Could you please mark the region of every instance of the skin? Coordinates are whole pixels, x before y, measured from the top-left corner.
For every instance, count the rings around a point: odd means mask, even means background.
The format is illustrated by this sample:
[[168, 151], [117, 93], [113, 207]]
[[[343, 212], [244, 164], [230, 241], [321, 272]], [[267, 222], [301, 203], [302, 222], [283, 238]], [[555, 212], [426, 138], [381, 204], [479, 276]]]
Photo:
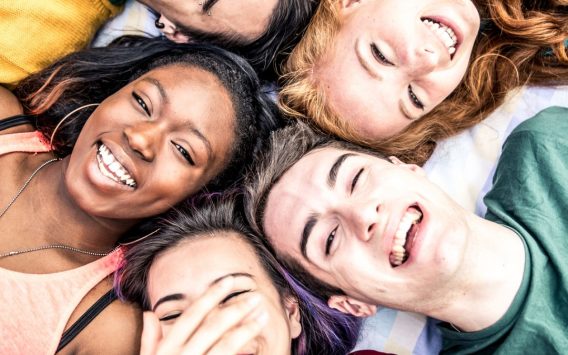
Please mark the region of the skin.
[[213, 236], [204, 236], [186, 241], [158, 256], [150, 268], [147, 288], [149, 300], [155, 315], [160, 321], [161, 331], [164, 337], [175, 331], [174, 327], [185, 310], [204, 300], [201, 296], [229, 277], [230, 286], [222, 285], [225, 289], [213, 309], [202, 316], [200, 329], [193, 329], [193, 334], [183, 336], [187, 341], [188, 347], [200, 342], [200, 338], [214, 335], [218, 330], [233, 329], [226, 323], [235, 324], [234, 315], [230, 315], [231, 308], [241, 307], [240, 316], [245, 325], [250, 318], [264, 317], [266, 321], [259, 334], [240, 348], [234, 349], [233, 354], [237, 349], [239, 354], [291, 354], [291, 341], [300, 334], [299, 312], [296, 301], [291, 298], [282, 298], [261, 265], [252, 247], [238, 235], [232, 232], [220, 232]]
[[[482, 219], [464, 210], [440, 189], [428, 181], [419, 167], [398, 162], [394, 164], [373, 156], [331, 148], [324, 148], [309, 153], [287, 171], [269, 193], [265, 213], [264, 226], [267, 236], [279, 255], [284, 255], [297, 261], [313, 276], [344, 291], [347, 296], [334, 295], [328, 300], [331, 307], [359, 316], [367, 316], [374, 313], [378, 305], [421, 313], [454, 323], [466, 330], [477, 330], [492, 324], [506, 311], [520, 284], [524, 262], [524, 251], [520, 239], [508, 229]], [[423, 213], [406, 262], [398, 267], [393, 267], [389, 261], [394, 235], [404, 214], [412, 206], [418, 206]], [[316, 216], [316, 222], [308, 235], [305, 256], [300, 249], [302, 235], [310, 216]], [[338, 169], [334, 186], [328, 183], [331, 169], [341, 158], [345, 157]], [[474, 316], [466, 309], [484, 309]], [[329, 256], [324, 252], [330, 241]]]
[[[154, 215], [171, 207], [183, 198], [195, 192], [218, 173], [223, 167], [233, 139], [233, 111], [229, 96], [214, 75], [200, 69], [180, 66], [158, 69], [144, 76], [109, 98], [97, 108], [83, 129], [68, 164], [65, 179], [70, 193], [79, 206], [93, 215], [104, 218], [135, 219]], [[96, 156], [98, 142], [103, 142], [128, 170], [138, 185], [135, 189], [114, 182], [101, 174]], [[191, 162], [184, 157], [183, 151], [188, 152]], [[164, 88], [164, 95], [160, 94], [158, 84]], [[134, 211], [130, 206], [139, 206]], [[148, 108], [148, 113], [143, 109], [144, 105]]]
[[[471, 0], [410, 0], [406, 1], [390, 0], [339, 0], [341, 27], [333, 42], [333, 46], [317, 65], [313, 75], [315, 80], [325, 93], [331, 106], [339, 115], [348, 119], [355, 132], [367, 139], [379, 139], [389, 137], [400, 131], [413, 121], [423, 116], [444, 100], [458, 85], [466, 72], [480, 22], [479, 15]], [[455, 54], [450, 55], [447, 47], [423, 21], [425, 17], [449, 24], [456, 32], [458, 43]], [[419, 107], [409, 93], [409, 86], [423, 107]], [[376, 45], [376, 51], [372, 49], [371, 44]]]
[[[123, 88], [100, 104], [89, 119], [82, 130], [71, 155], [42, 169], [0, 221], [0, 250], [18, 250], [51, 244], [62, 244], [85, 250], [105, 252], [114, 248], [120, 236], [135, 223], [145, 217], [159, 214], [200, 188], [221, 170], [233, 140], [234, 114], [229, 94], [212, 74], [194, 67], [174, 65], [153, 70]], [[83, 351], [101, 352], [100, 336], [105, 338], [105, 352], [138, 353], [141, 316], [139, 312], [128, 305], [113, 303], [66, 348], [64, 353]], [[22, 273], [53, 273], [76, 268], [96, 260], [93, 256], [50, 249], [39, 258], [37, 253], [27, 253], [1, 260], [0, 267]], [[54, 157], [51, 153], [34, 154], [12, 153], [0, 157], [0, 177], [3, 183], [0, 189], [0, 205], [6, 205], [23, 183], [40, 164]], [[98, 144], [102, 141], [108, 146], [116, 157], [128, 170], [137, 182], [136, 188], [127, 187], [103, 175], [96, 158]], [[77, 320], [82, 313], [112, 287], [110, 279], [105, 279], [88, 293], [69, 318], [67, 327]], [[1, 117], [21, 113], [21, 109], [8, 90], [0, 90]], [[4, 134], [31, 131], [31, 126], [18, 126], [0, 133]], [[191, 165], [181, 152], [182, 147], [195, 162]], [[164, 99], [156, 83], [160, 85], [168, 100]], [[120, 330], [107, 324], [120, 324]], [[32, 224], [30, 222], [30, 211], [34, 211]], [[116, 338], [117, 331], [125, 336]], [[132, 96], [137, 92], [138, 100]]]
[[[249, 43], [257, 39], [265, 32], [278, 0], [191, 0], [187, 1], [171, 0], [142, 0], [141, 2], [161, 14], [161, 22], [168, 25], [162, 31], [169, 39], [179, 42], [190, 40], [192, 32], [203, 33], [211, 35], [221, 35], [240, 38], [243, 42]], [[209, 3], [213, 4], [206, 12], [204, 8]], [[172, 28], [178, 28], [179, 34]]]

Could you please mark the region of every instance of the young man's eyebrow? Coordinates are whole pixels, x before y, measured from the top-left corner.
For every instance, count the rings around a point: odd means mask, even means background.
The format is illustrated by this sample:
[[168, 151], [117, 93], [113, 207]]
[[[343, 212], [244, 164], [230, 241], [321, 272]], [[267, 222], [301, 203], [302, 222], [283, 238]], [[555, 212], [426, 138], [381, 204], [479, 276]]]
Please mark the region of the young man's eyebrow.
[[332, 166], [330, 170], [328, 175], [327, 182], [328, 186], [333, 189], [335, 186], [339, 169], [346, 159], [356, 155], [353, 153], [344, 153], [338, 157]]
[[316, 214], [311, 214], [308, 218], [303, 228], [300, 243], [300, 248], [301, 252], [304, 257], [305, 258], [309, 260], [308, 256], [307, 255], [307, 245], [311, 232], [318, 221], [318, 217], [320, 217]]
[[218, 1], [219, 0], [205, 0], [203, 5], [202, 10], [203, 13], [207, 13]]
[[175, 293], [177, 294], [171, 294], [163, 297], [158, 300], [154, 306], [152, 310], [154, 312], [160, 304], [165, 303], [163, 302], [174, 301], [183, 300], [185, 297], [186, 296], [180, 293]]

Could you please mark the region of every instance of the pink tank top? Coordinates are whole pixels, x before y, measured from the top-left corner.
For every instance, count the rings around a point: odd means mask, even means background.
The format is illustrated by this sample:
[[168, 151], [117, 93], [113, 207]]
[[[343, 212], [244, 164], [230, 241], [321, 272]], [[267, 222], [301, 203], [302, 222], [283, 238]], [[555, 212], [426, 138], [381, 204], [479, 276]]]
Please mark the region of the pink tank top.
[[[26, 274], [0, 268], [0, 354], [54, 354], [60, 341], [65, 327], [73, 311], [88, 292], [105, 278], [116, 270], [123, 258], [123, 251], [120, 247], [115, 251], [93, 262], [72, 270], [49, 274]], [[0, 155], [15, 152], [45, 152], [50, 150], [49, 144], [41, 134], [37, 132], [31, 132], [0, 135]]]
[[0, 268], [0, 354], [54, 354], [60, 341], [65, 327], [72, 313], [80, 302], [89, 291], [106, 277], [116, 270], [123, 257], [123, 250], [119, 248], [110, 254], [84, 266], [67, 271], [49, 274], [25, 274]]

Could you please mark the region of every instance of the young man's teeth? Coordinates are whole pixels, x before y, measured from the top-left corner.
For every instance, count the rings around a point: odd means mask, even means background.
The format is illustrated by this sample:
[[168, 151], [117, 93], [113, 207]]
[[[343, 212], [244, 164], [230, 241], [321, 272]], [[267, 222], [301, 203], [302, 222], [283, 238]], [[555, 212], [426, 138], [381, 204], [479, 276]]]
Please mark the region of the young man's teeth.
[[429, 19], [424, 19], [422, 23], [426, 24], [429, 29], [433, 31], [436, 35], [444, 44], [448, 49], [449, 54], [455, 53], [456, 49], [455, 47], [457, 43], [457, 37], [454, 31], [449, 27], [443, 24], [433, 21]]
[[417, 221], [421, 218], [421, 214], [418, 210], [414, 208], [409, 208], [402, 218], [399, 224], [399, 226], [395, 234], [391, 251], [390, 258], [391, 263], [395, 266], [401, 265], [407, 256], [407, 253], [405, 247], [409, 230], [411, 229], [412, 225], [417, 223]]
[[[130, 187], [135, 188], [136, 186], [136, 182], [122, 165], [118, 162], [114, 156], [107, 147], [103, 143], [99, 147], [98, 151], [100, 159], [100, 163], [104, 164], [104, 169], [102, 169], [104, 175], [118, 182], [120, 182]], [[113, 173], [111, 174], [104, 173], [105, 169]]]

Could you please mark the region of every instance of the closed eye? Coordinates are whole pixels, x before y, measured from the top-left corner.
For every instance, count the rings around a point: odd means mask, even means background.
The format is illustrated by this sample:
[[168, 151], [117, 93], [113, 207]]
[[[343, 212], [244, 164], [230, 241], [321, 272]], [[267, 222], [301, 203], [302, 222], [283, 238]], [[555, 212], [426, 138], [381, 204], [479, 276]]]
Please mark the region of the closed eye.
[[140, 107], [145, 111], [148, 116], [152, 116], [151, 115], [150, 111], [146, 103], [142, 98], [142, 97], [137, 94], [136, 92], [132, 92], [132, 95]]
[[178, 318], [181, 314], [181, 312], [179, 312], [175, 313], [169, 314], [159, 319], [159, 321], [164, 322]]
[[380, 50], [376, 45], [376, 44], [373, 43], [369, 46], [371, 47], [371, 51], [376, 60], [385, 65], [389, 66], [393, 66], [394, 64], [386, 58]]
[[193, 159], [186, 149], [181, 146], [173, 141], [170, 142], [174, 145], [174, 146], [180, 153], [183, 157], [190, 165], [194, 166], [195, 164], [194, 160]]
[[338, 226], [329, 234], [329, 235], [326, 241], [325, 251], [325, 255], [328, 256], [330, 252], [331, 247], [335, 238], [337, 232]]
[[360, 177], [364, 170], [364, 168], [361, 168], [358, 172], [353, 179], [351, 186], [351, 193], [353, 192], [355, 188]]
[[220, 302], [221, 305], [227, 302], [231, 299], [245, 293], [247, 293], [251, 291], [251, 289], [246, 289], [248, 290], [243, 290], [231, 293]]
[[414, 106], [422, 110], [424, 110], [424, 105], [418, 98], [412, 89], [412, 88], [409, 84], [408, 89], [408, 93], [411, 101]]

